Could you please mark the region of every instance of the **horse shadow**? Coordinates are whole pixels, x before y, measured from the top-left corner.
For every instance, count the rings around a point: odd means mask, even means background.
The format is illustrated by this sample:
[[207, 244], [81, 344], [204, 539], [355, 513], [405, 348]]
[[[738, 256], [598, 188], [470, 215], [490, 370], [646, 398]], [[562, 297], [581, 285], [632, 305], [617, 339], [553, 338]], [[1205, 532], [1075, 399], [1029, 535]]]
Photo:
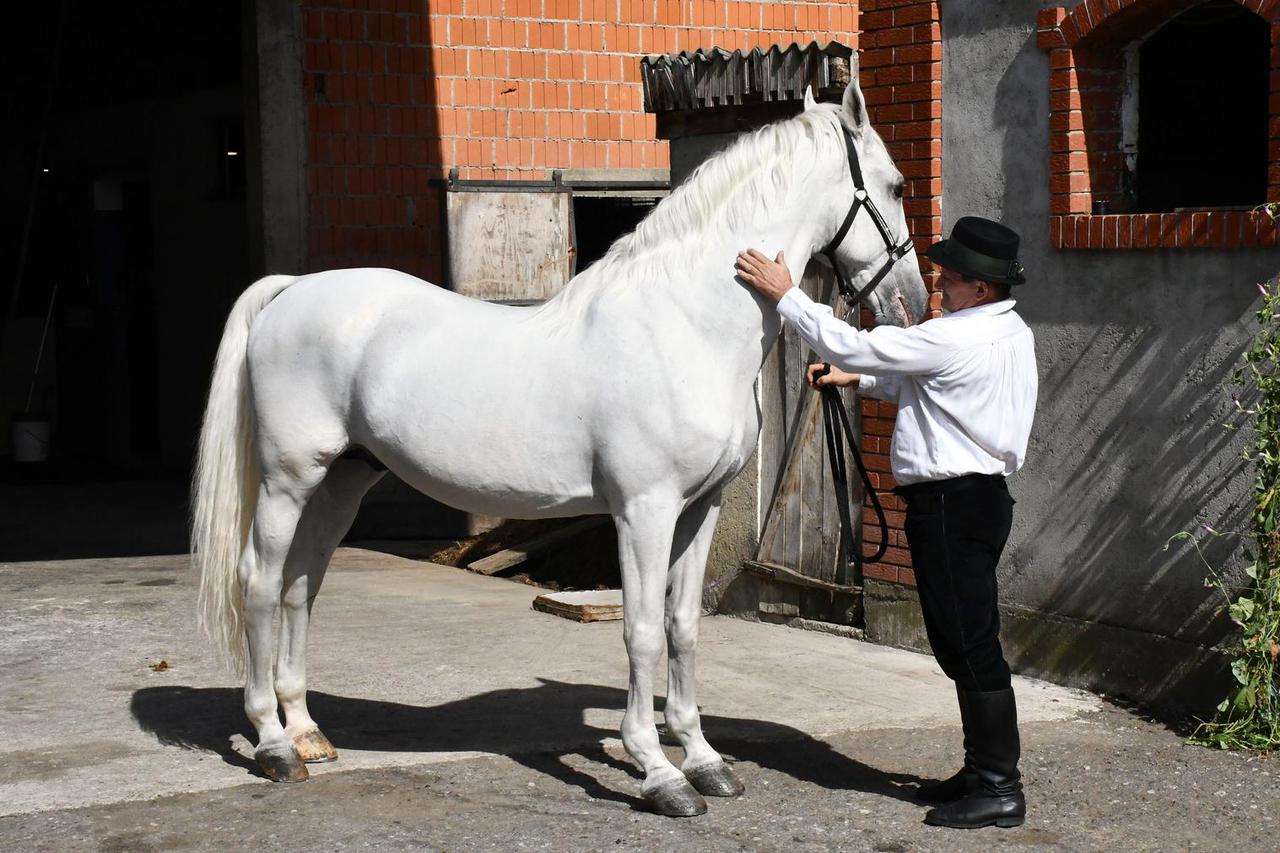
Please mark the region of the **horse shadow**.
[[[637, 767], [608, 753], [601, 741], [617, 737], [617, 732], [587, 723], [588, 711], [622, 712], [626, 704], [626, 690], [541, 679], [537, 687], [496, 690], [430, 707], [309, 692], [307, 705], [337, 750], [424, 752], [480, 752], [506, 756], [526, 767], [583, 790], [592, 798], [624, 803], [639, 811], [649, 811], [642, 799], [613, 789], [563, 760], [572, 754], [642, 779]], [[702, 717], [703, 729], [709, 740], [731, 761], [748, 762], [827, 789], [859, 791], [911, 801], [920, 777], [884, 771], [842, 754], [828, 744], [788, 725], [766, 721], [706, 715]], [[217, 753], [225, 762], [262, 777], [256, 763], [231, 747], [231, 737], [238, 733], [252, 743], [256, 737], [243, 712], [243, 694], [239, 689], [172, 686], [139, 689], [131, 696], [130, 711], [137, 724], [163, 744]], [[663, 743], [676, 744], [664, 734]]]

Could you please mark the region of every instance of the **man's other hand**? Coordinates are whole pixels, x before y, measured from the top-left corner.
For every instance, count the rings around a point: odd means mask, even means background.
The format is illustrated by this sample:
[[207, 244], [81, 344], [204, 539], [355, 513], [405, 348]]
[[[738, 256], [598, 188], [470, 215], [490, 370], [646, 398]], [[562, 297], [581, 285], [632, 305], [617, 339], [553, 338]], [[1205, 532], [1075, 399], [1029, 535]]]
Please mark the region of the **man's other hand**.
[[854, 386], [860, 381], [861, 375], [856, 373], [848, 373], [832, 366], [826, 375], [819, 376], [828, 365], [824, 363], [816, 363], [808, 366], [806, 377], [808, 385], [816, 389], [829, 386], [838, 387]]
[[736, 273], [740, 278], [759, 292], [763, 297], [776, 304], [788, 290], [794, 287], [789, 270], [785, 264], [784, 254], [780, 250], [775, 259], [771, 260], [756, 249], [749, 249], [738, 254], [735, 265]]

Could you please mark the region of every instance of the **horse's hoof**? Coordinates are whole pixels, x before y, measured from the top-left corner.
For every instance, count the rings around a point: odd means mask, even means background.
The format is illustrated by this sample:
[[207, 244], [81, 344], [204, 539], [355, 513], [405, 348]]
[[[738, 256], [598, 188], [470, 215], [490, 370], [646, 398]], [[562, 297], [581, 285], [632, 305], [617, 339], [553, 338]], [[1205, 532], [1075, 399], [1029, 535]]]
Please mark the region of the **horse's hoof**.
[[727, 763], [723, 761], [705, 765], [685, 771], [686, 778], [697, 791], [704, 796], [715, 797], [737, 797], [744, 793], [745, 787]]
[[313, 728], [293, 737], [293, 742], [299, 757], [305, 763], [324, 763], [336, 760], [338, 756], [337, 751], [325, 735], [317, 728]]
[[255, 758], [266, 776], [274, 782], [300, 782], [309, 779], [309, 772], [293, 746], [289, 745], [258, 749], [255, 753]]
[[679, 778], [663, 784], [644, 794], [644, 799], [648, 802], [655, 813], [665, 816], [678, 817], [690, 817], [704, 814], [707, 810], [707, 804], [703, 798], [685, 778]]

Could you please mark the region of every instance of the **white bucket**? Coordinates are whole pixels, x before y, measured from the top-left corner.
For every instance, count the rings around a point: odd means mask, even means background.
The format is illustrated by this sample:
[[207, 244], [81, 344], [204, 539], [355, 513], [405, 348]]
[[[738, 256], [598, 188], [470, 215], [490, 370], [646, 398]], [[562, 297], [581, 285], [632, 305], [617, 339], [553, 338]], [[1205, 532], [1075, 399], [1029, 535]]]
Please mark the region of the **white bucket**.
[[48, 420], [40, 418], [26, 418], [17, 414], [11, 420], [11, 444], [14, 462], [41, 462], [48, 460], [51, 432], [51, 425]]

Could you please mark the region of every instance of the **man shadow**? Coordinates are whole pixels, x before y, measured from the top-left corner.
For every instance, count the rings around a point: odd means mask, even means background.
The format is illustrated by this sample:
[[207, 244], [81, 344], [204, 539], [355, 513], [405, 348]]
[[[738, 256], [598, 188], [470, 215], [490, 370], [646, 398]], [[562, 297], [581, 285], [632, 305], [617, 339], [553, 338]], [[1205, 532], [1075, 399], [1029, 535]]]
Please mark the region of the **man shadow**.
[[[620, 712], [626, 707], [626, 690], [542, 679], [537, 687], [496, 690], [431, 707], [339, 696], [315, 691], [308, 692], [308, 707], [340, 754], [343, 749], [401, 752], [479, 752], [503, 755], [526, 767], [583, 790], [592, 798], [624, 803], [637, 810], [649, 810], [640, 798], [610, 788], [564, 760], [573, 754], [640, 779], [637, 767], [608, 753], [602, 742], [618, 732], [587, 723], [588, 711]], [[749, 762], [827, 789], [859, 791], [911, 801], [920, 777], [884, 771], [843, 755], [828, 744], [788, 725], [758, 720], [704, 715], [701, 722], [708, 740], [730, 760]], [[241, 689], [170, 686], [139, 689], [131, 696], [130, 711], [138, 726], [164, 744], [214, 752], [229, 764], [261, 777], [257, 763], [232, 748], [231, 736], [241, 733], [251, 744], [256, 737], [243, 712], [243, 695]], [[664, 734], [664, 743], [676, 743]]]

